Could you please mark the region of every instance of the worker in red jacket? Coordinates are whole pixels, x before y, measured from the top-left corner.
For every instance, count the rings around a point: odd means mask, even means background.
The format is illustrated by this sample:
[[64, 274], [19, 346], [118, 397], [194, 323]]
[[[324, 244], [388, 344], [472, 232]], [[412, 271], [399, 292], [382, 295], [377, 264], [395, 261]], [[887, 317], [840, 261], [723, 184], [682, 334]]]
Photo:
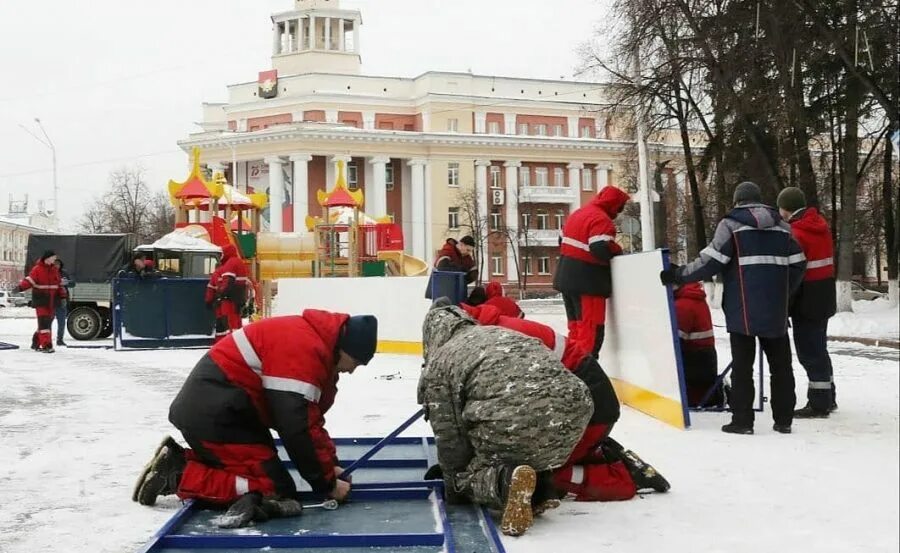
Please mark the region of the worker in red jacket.
[[524, 313], [516, 302], [511, 298], [504, 296], [501, 283], [491, 281], [484, 287], [478, 286], [473, 288], [469, 295], [467, 302], [470, 306], [489, 305], [496, 307], [503, 316], [519, 318], [524, 317]]
[[569, 337], [579, 341], [583, 349], [597, 356], [602, 345], [605, 333], [606, 298], [610, 297], [612, 289], [610, 263], [612, 258], [622, 253], [621, 247], [615, 242], [616, 228], [613, 221], [622, 211], [629, 198], [626, 192], [612, 185], [603, 188], [591, 202], [572, 213], [565, 223], [560, 241], [560, 261], [554, 277], [553, 288], [562, 293], [569, 325]]
[[[718, 362], [711, 313], [702, 284], [695, 282], [674, 287], [675, 306], [689, 407], [700, 407], [704, 397], [715, 385], [718, 374]], [[722, 406], [724, 398], [722, 390], [715, 390], [704, 407]]]
[[32, 289], [32, 304], [36, 312], [38, 329], [33, 336], [32, 343], [32, 349], [48, 353], [54, 352], [51, 334], [51, 328], [58, 300], [67, 298], [66, 289], [62, 285], [59, 271], [55, 264], [57, 256], [53, 250], [46, 250], [25, 278], [19, 284], [15, 290], [20, 291]]
[[807, 207], [805, 194], [798, 187], [784, 188], [778, 197], [777, 204], [782, 218], [790, 223], [792, 234], [802, 248], [807, 260], [806, 271], [801, 285], [791, 300], [790, 314], [793, 325], [794, 343], [798, 358], [807, 373], [809, 381], [806, 406], [795, 411], [795, 418], [827, 418], [837, 407], [832, 363], [827, 348], [827, 328], [829, 319], [836, 313], [836, 299], [834, 253], [832, 236], [827, 222], [815, 207]]
[[374, 358], [377, 340], [377, 319], [371, 315], [357, 316], [307, 309], [300, 315], [265, 319], [238, 330], [218, 343], [198, 362], [170, 407], [169, 421], [180, 430], [191, 449], [185, 450], [167, 436], [138, 480], [132, 499], [144, 505], [153, 505], [159, 495], [177, 494], [181, 499], [194, 498], [239, 509], [238, 526], [257, 518], [262, 501], [265, 513], [289, 514], [298, 508], [295, 484], [279, 457], [269, 429], [276, 430], [289, 457], [314, 492], [342, 501], [347, 498], [351, 484], [338, 478], [341, 473], [334, 444], [324, 425], [324, 416], [334, 402], [340, 373], [351, 373]]
[[242, 312], [247, 300], [248, 290], [250, 284], [249, 273], [245, 264], [234, 245], [228, 243], [223, 249], [223, 256], [219, 266], [210, 277], [210, 281], [207, 287], [205, 299], [208, 306], [215, 308], [216, 325], [215, 332], [217, 342], [232, 332], [242, 327]]
[[[434, 263], [434, 271], [463, 273], [466, 285], [477, 281], [478, 271], [474, 258], [475, 250], [475, 242], [473, 236], [464, 236], [458, 241], [453, 238], [448, 238], [438, 254]], [[425, 295], [426, 299], [432, 299], [432, 286], [433, 272], [429, 279]]]
[[[551, 473], [552, 486], [564, 495], [573, 493], [578, 501], [614, 501], [632, 499], [639, 489], [652, 489], [659, 492], [667, 492], [670, 484], [652, 467], [630, 450], [626, 450], [609, 435], [620, 414], [620, 405], [611, 382], [594, 357], [583, 350], [578, 342], [559, 334], [547, 325], [521, 318], [503, 316], [496, 307], [487, 305], [475, 306], [463, 304], [462, 308], [480, 324], [500, 326], [540, 340], [548, 348], [554, 351], [562, 364], [589, 387], [594, 405], [594, 411], [581, 440], [577, 443], [566, 464]], [[536, 492], [535, 505], [540, 504], [545, 499]]]

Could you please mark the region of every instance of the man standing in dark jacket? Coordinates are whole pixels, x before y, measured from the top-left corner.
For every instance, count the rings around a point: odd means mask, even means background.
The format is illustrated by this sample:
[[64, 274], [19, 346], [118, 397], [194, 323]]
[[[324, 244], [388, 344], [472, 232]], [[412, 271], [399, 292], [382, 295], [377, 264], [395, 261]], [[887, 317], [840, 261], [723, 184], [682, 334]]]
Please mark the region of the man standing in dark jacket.
[[554, 277], [553, 288], [562, 293], [568, 321], [569, 337], [579, 342], [584, 350], [597, 357], [602, 346], [605, 333], [606, 299], [610, 297], [612, 288], [610, 264], [613, 257], [622, 253], [621, 247], [615, 242], [616, 228], [613, 221], [623, 209], [629, 198], [627, 193], [615, 186], [607, 186], [588, 204], [572, 213], [565, 223], [560, 241], [560, 261]]
[[736, 189], [734, 195], [735, 208], [718, 224], [713, 240], [700, 254], [699, 258], [683, 268], [665, 270], [660, 274], [663, 284], [679, 284], [707, 279], [718, 273], [724, 273], [724, 289], [723, 304], [732, 348], [732, 422], [722, 427], [723, 432], [739, 434], [753, 434], [754, 417], [753, 404], [754, 391], [753, 366], [757, 337], [760, 342], [770, 365], [772, 406], [775, 432], [790, 433], [796, 401], [787, 320], [790, 297], [800, 286], [806, 266], [806, 259], [800, 246], [792, 236], [790, 226], [783, 221], [776, 210], [761, 203], [760, 187], [751, 182], [742, 182]]
[[809, 379], [807, 405], [794, 413], [796, 418], [827, 418], [836, 407], [832, 364], [827, 349], [827, 322], [836, 312], [836, 300], [833, 241], [828, 224], [815, 207], [807, 207], [805, 194], [797, 187], [788, 187], [779, 194], [777, 202], [781, 216], [790, 223], [794, 238], [799, 242], [807, 258], [806, 272], [802, 284], [793, 299], [790, 312], [793, 325], [794, 342], [799, 360], [805, 369]]
[[[434, 264], [434, 271], [463, 273], [467, 285], [475, 282], [478, 276], [478, 269], [474, 260], [475, 246], [474, 238], [470, 236], [464, 236], [458, 241], [453, 238], [448, 238], [438, 254]], [[432, 286], [433, 272], [429, 279], [425, 295], [426, 299], [432, 299]]]

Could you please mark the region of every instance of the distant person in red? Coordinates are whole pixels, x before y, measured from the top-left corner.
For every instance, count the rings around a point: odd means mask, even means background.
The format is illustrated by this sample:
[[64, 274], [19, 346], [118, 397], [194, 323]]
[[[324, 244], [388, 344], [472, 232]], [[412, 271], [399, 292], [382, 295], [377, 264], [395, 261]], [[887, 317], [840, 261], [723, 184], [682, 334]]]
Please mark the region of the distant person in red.
[[494, 306], [500, 311], [502, 315], [510, 317], [521, 318], [524, 314], [518, 304], [512, 299], [503, 295], [502, 285], [497, 282], [490, 282], [484, 287], [475, 287], [470, 293], [467, 302], [470, 306], [489, 305]]
[[555, 274], [553, 287], [562, 294], [569, 323], [569, 337], [578, 341], [584, 350], [597, 357], [605, 336], [606, 300], [612, 293], [610, 262], [613, 257], [622, 253], [621, 247], [615, 242], [616, 228], [613, 220], [621, 213], [629, 199], [627, 192], [613, 186], [607, 186], [602, 189], [594, 199], [571, 214], [565, 222], [560, 241], [560, 261]]
[[268, 318], [236, 331], [219, 342], [198, 362], [170, 407], [169, 421], [180, 430], [191, 449], [184, 449], [170, 437], [166, 437], [139, 478], [132, 499], [144, 505], [154, 505], [158, 496], [176, 494], [180, 499], [197, 498], [213, 505], [230, 506], [228, 526], [239, 526], [268, 517], [300, 514], [296, 485], [279, 457], [270, 429], [276, 430], [291, 461], [315, 493], [342, 501], [349, 497], [350, 483], [339, 479], [341, 472], [334, 444], [325, 427], [325, 415], [335, 401], [339, 376], [373, 360], [377, 342], [377, 319], [369, 315], [358, 316], [308, 309], [302, 315]]
[[[478, 276], [478, 269], [474, 258], [475, 248], [475, 242], [472, 236], [464, 236], [459, 241], [449, 237], [437, 255], [434, 265], [434, 271], [463, 273], [466, 285], [476, 281]], [[429, 279], [425, 295], [426, 299], [432, 299], [432, 275]]]
[[[700, 407], [705, 394], [714, 387], [718, 374], [717, 353], [710, 309], [706, 300], [706, 294], [701, 283], [696, 282], [677, 286], [674, 290], [676, 312], [689, 407]], [[724, 399], [723, 390], [716, 390], [703, 407], [722, 406]]]
[[38, 329], [33, 336], [32, 343], [32, 349], [48, 353], [54, 353], [51, 331], [52, 322], [55, 315], [56, 306], [58, 301], [67, 297], [66, 289], [62, 284], [59, 271], [55, 264], [57, 257], [54, 251], [47, 249], [28, 274], [17, 286], [16, 291], [32, 290], [32, 304], [36, 312]]
[[[480, 324], [500, 326], [540, 340], [548, 348], [554, 351], [564, 366], [583, 381], [589, 387], [594, 405], [594, 411], [584, 434], [572, 452], [566, 464], [549, 475], [553, 487], [564, 495], [573, 494], [578, 501], [614, 501], [631, 499], [641, 489], [652, 489], [659, 492], [667, 492], [670, 485], [656, 470], [631, 451], [625, 449], [609, 435], [620, 414], [620, 405], [611, 382], [594, 357], [584, 351], [576, 341], [556, 333], [551, 327], [537, 322], [519, 318], [503, 316], [497, 308], [488, 305], [474, 306], [463, 304], [462, 308]], [[537, 492], [532, 504], [539, 505], [545, 498]]]
[[215, 341], [217, 342], [232, 332], [242, 327], [242, 312], [247, 299], [248, 289], [250, 282], [248, 270], [234, 245], [228, 243], [223, 249], [223, 256], [219, 266], [210, 277], [205, 296], [207, 306], [214, 307], [216, 320], [215, 335]]
[[148, 277], [152, 277], [159, 276], [155, 269], [153, 261], [147, 258], [147, 254], [143, 252], [135, 252], [132, 258], [132, 262], [126, 265], [119, 271], [118, 276], [121, 278], [129, 278], [142, 279]]

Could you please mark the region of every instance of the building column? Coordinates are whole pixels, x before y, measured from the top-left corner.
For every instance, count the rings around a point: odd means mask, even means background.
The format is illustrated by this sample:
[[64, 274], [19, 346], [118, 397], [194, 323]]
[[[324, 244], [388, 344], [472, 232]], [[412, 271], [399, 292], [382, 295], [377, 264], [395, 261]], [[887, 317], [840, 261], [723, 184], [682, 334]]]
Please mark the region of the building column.
[[363, 111], [363, 130], [375, 130], [376, 112], [374, 111]]
[[412, 252], [412, 244], [411, 240], [413, 229], [411, 222], [412, 218], [411, 209], [411, 191], [412, 167], [407, 163], [401, 163], [399, 166], [401, 177], [400, 193], [401, 195], [401, 211], [402, 227], [404, 239], [404, 251], [408, 253]]
[[343, 52], [345, 51], [345, 40], [346, 42], [345, 33], [345, 20], [339, 18], [338, 23], [339, 27], [338, 28], [338, 46], [337, 50]]
[[515, 135], [517, 131], [516, 126], [516, 114], [512, 113], [504, 113], [504, 134], [511, 135]]
[[214, 177], [216, 173], [224, 173], [226, 167], [224, 163], [218, 162], [208, 163], [207, 167], [210, 171], [211, 177]]
[[506, 182], [506, 196], [505, 200], [506, 206], [506, 227], [510, 238], [507, 242], [508, 247], [507, 252], [507, 273], [509, 282], [517, 282], [519, 274], [514, 270], [519, 264], [517, 263], [518, 253], [518, 225], [519, 221], [518, 204], [518, 170], [522, 165], [520, 161], [507, 161], [504, 165], [506, 172], [505, 178]]
[[569, 187], [573, 189], [574, 193], [573, 199], [570, 205], [570, 212], [573, 211], [581, 206], [581, 196], [582, 192], [581, 179], [581, 171], [584, 167], [583, 163], [577, 162], [573, 162], [568, 165], [569, 177]]
[[489, 219], [489, 204], [490, 200], [488, 196], [488, 168], [491, 164], [491, 160], [475, 160], [475, 174], [476, 178], [475, 182], [478, 207], [478, 216], [480, 220], [478, 226], [481, 236], [481, 243], [479, 247], [486, 266], [488, 261], [488, 235], [490, 227]]
[[369, 162], [373, 167], [372, 184], [368, 181], [366, 182], [365, 195], [366, 213], [373, 217], [378, 218], [383, 217], [387, 215], [386, 196], [387, 192], [386, 185], [386, 165], [390, 162], [390, 158], [383, 156], [379, 156], [370, 159]]
[[477, 110], [474, 114], [474, 134], [486, 134], [486, 120], [487, 112], [477, 112]]
[[281, 53], [281, 40], [282, 42], [281, 23], [274, 23], [273, 42], [273, 55], [277, 55]]
[[613, 166], [609, 164], [598, 164], [596, 167], [596, 174], [597, 188], [598, 192], [604, 188], [609, 185], [609, 174]]
[[410, 200], [411, 206], [412, 250], [412, 255], [421, 259], [426, 259], [426, 242], [425, 169], [427, 162], [425, 159], [412, 159], [407, 163], [411, 168], [411, 196]]
[[326, 188], [329, 192], [334, 189], [337, 181], [338, 173], [338, 163], [342, 161], [344, 162], [344, 171], [345, 183], [349, 190], [349, 183], [346, 183], [348, 176], [347, 171], [347, 167], [351, 160], [351, 156], [342, 154], [332, 156], [331, 161], [326, 170]]
[[284, 161], [281, 157], [275, 156], [264, 158], [269, 167], [269, 232], [283, 232], [283, 220], [284, 180], [282, 168]]
[[308, 192], [308, 163], [312, 160], [312, 156], [308, 154], [295, 154], [290, 156], [290, 160], [293, 164], [292, 182], [293, 186], [293, 226], [294, 232], [301, 232], [305, 227], [305, 219], [309, 215]]
[[607, 125], [608, 118], [604, 116], [600, 116], [595, 119], [595, 137], [598, 139], [606, 139], [608, 138], [606, 129]]
[[[433, 266], [435, 250], [433, 236], [434, 229], [433, 220], [434, 222], [433, 213], [433, 166], [430, 161], [426, 159], [426, 163], [424, 168], [425, 176], [424, 182], [425, 188], [425, 220], [424, 224], [425, 228], [425, 260], [429, 266]], [[441, 217], [447, 217], [443, 213]]]
[[324, 32], [325, 50], [331, 50], [331, 35], [332, 17], [324, 17]]
[[570, 116], [567, 118], [568, 134], [568, 138], [578, 138], [579, 134], [579, 117], [575, 116]]
[[316, 46], [316, 16], [311, 14], [309, 17], [309, 49], [314, 50]]
[[359, 54], [360, 50], [360, 31], [359, 33], [360, 25], [360, 20], [357, 19], [353, 21], [354, 43], [354, 52]]

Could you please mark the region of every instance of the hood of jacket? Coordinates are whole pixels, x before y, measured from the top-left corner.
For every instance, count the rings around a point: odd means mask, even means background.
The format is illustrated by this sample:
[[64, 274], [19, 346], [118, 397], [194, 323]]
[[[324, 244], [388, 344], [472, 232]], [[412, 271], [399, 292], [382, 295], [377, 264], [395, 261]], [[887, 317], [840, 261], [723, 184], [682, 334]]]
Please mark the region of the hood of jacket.
[[[338, 339], [345, 323], [349, 318], [348, 314], [312, 309], [307, 309], [303, 311], [302, 316], [312, 328], [320, 337], [329, 355], [333, 355], [337, 346]], [[333, 358], [330, 363], [327, 366], [333, 365]], [[323, 359], [324, 362], [328, 363], [329, 359]]]
[[486, 284], [485, 289], [486, 297], [489, 299], [497, 297], [503, 297], [503, 291], [502, 286], [499, 282], [493, 281]]
[[707, 296], [701, 282], [693, 282], [682, 285], [673, 293], [677, 299], [685, 298], [683, 299], [705, 300]]
[[445, 344], [459, 331], [469, 326], [473, 326], [477, 324], [464, 310], [455, 306], [432, 308], [426, 316], [423, 325], [423, 337], [424, 355], [427, 361], [429, 351], [435, 351]]
[[230, 259], [238, 256], [237, 248], [233, 244], [228, 244], [224, 245], [222, 249], [223, 254], [222, 259], [222, 263]]
[[762, 204], [745, 204], [734, 208], [727, 217], [754, 228], [761, 229], [773, 228], [780, 223], [782, 219], [777, 210], [769, 206]]
[[790, 223], [792, 226], [809, 234], [816, 235], [830, 235], [830, 230], [827, 222], [815, 207], [810, 207], [799, 211], [792, 216]]
[[615, 219], [630, 199], [630, 196], [623, 190], [614, 186], [607, 186], [603, 188], [591, 202], [591, 203], [604, 211], [611, 219]]

